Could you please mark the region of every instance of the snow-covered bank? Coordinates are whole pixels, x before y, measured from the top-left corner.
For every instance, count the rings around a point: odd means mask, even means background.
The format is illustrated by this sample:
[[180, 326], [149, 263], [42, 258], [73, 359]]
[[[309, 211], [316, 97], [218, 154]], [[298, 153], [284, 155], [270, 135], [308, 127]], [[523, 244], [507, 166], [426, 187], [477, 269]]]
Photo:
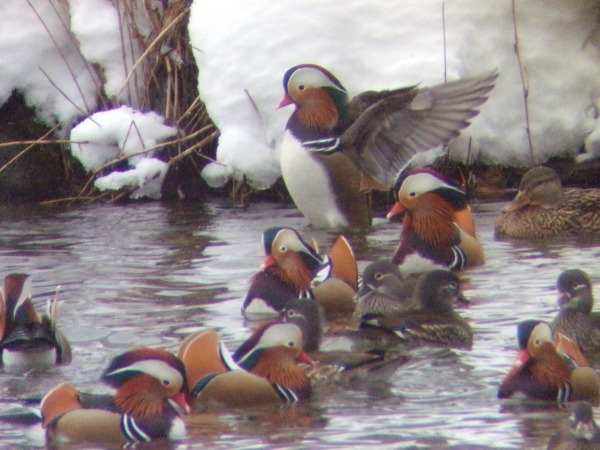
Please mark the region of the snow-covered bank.
[[[450, 147], [451, 157], [464, 162], [468, 156], [468, 140], [472, 139], [471, 158], [486, 164], [526, 166], [543, 162], [552, 156], [576, 154], [597, 123], [597, 99], [600, 94], [599, 5], [598, 0], [581, 0], [566, 2], [559, 0], [515, 0], [515, 22], [511, 0], [484, 2], [477, 0], [424, 0], [374, 3], [366, 0], [350, 0], [344, 3], [297, 0], [243, 2], [238, 0], [196, 0], [192, 7], [189, 29], [197, 63], [200, 68], [199, 88], [210, 115], [222, 132], [216, 157], [229, 167], [208, 166], [203, 173], [216, 184], [231, 173], [246, 174], [259, 188], [270, 184], [278, 175], [278, 146], [290, 110], [275, 110], [283, 92], [281, 80], [285, 71], [293, 65], [308, 62], [320, 64], [330, 69], [353, 95], [368, 89], [384, 89], [419, 83], [429, 85], [444, 82], [444, 59], [449, 80], [498, 69], [500, 75], [496, 88], [471, 125]], [[527, 124], [521, 68], [527, 76], [529, 120]], [[597, 156], [600, 134], [597, 130], [588, 140], [588, 148]], [[530, 128], [533, 150], [532, 162], [526, 130]], [[521, 65], [514, 49], [516, 31], [518, 37]], [[444, 40], [443, 8], [445, 21], [445, 45]]]

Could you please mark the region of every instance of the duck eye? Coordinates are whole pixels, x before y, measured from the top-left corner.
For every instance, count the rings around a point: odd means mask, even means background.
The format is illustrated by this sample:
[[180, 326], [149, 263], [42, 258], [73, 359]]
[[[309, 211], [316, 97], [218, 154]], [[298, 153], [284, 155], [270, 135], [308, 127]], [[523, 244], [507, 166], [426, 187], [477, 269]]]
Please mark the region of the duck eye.
[[166, 386], [170, 385], [170, 381], [165, 379], [166, 380], [162, 380], [162, 384]]
[[301, 91], [305, 89], [305, 86], [303, 85], [299, 85], [298, 88], [299, 91]]
[[540, 343], [541, 343], [539, 339], [536, 339], [535, 341], [535, 345], [540, 345]]
[[412, 191], [414, 192], [410, 192], [409, 195], [411, 197], [415, 197], [417, 195], [416, 192]]
[[281, 252], [285, 252], [287, 251], [287, 247], [285, 245], [281, 245], [283, 246], [280, 246], [280, 250]]
[[293, 347], [295, 343], [293, 342], [295, 341], [289, 341], [288, 344], [288, 346]]

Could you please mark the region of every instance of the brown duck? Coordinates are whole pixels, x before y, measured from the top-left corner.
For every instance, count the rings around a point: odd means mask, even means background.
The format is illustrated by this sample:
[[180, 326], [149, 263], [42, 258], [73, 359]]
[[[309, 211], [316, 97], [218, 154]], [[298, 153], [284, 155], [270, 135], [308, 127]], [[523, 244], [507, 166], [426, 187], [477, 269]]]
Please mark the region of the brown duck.
[[563, 188], [558, 174], [552, 169], [540, 166], [530, 169], [521, 180], [516, 197], [501, 212], [496, 219], [495, 230], [497, 234], [520, 238], [543, 238], [560, 235], [577, 234], [591, 234], [600, 233], [600, 189]]
[[584, 353], [588, 353], [600, 350], [600, 314], [592, 311], [594, 301], [590, 279], [586, 273], [579, 269], [570, 269], [561, 273], [557, 281], [557, 288], [559, 292], [559, 299], [560, 311], [551, 324], [553, 333], [561, 333], [572, 339]]

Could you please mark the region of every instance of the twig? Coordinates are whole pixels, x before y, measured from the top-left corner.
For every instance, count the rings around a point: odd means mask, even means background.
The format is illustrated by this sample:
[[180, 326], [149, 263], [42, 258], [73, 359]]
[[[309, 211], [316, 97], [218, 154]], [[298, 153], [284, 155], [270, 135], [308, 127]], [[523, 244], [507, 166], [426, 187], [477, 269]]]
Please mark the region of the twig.
[[[197, 149], [202, 147], [211, 142], [219, 136], [219, 131], [217, 130], [207, 137], [198, 143], [192, 146], [176, 156], [171, 159], [168, 164], [170, 166], [174, 165], [182, 159], [188, 156], [193, 153]], [[205, 155], [200, 154], [199, 156], [203, 157], [208, 160], [212, 162], [217, 162], [210, 158]]]
[[445, 12], [445, 2], [442, 2], [442, 17], [443, 39], [443, 50], [444, 72], [444, 83], [448, 82], [447, 81], [447, 55], [446, 34]]
[[[39, 20], [42, 25], [46, 30], [56, 49], [60, 55], [68, 70], [75, 85], [88, 112], [90, 111], [90, 109], [86, 102], [85, 97], [83, 93], [75, 75], [67, 59], [61, 48], [52, 34], [44, 21], [30, 1], [31, 0], [27, 0], [27, 2], [30, 7]], [[72, 101], [65, 96], [78, 110], [83, 111], [78, 107]], [[50, 79], [52, 85], [56, 87], [56, 86]], [[61, 91], [59, 90], [62, 95], [66, 95]], [[44, 74], [48, 77], [45, 73]]]
[[527, 136], [531, 161], [532, 166], [534, 163], [534, 153], [530, 130], [529, 107], [528, 99], [529, 93], [529, 88], [528, 84], [527, 71], [523, 64], [520, 53], [517, 26], [516, 9], [515, 0], [511, 0], [513, 22], [514, 28], [514, 50], [516, 54], [518, 62], [524, 97], [525, 121], [526, 121], [525, 128]]
[[53, 87], [70, 103], [81, 113], [84, 115], [87, 115], [87, 112], [85, 111], [72, 101], [66, 93], [60, 88], [58, 86], [49, 76], [44, 70], [42, 67], [38, 67], [39, 69]]
[[133, 73], [141, 63], [162, 39], [164, 35], [180, 21], [188, 12], [187, 8], [186, 10], [179, 14], [172, 22], [168, 24], [146, 49], [142, 55], [138, 59], [130, 70], [122, 86], [121, 91], [127, 86]]
[[[33, 141], [32, 143], [12, 158], [5, 164], [1, 167], [0, 168], [0, 173], [2, 172], [8, 167], [15, 161], [21, 157], [24, 154], [36, 145], [38, 141]], [[59, 126], [58, 124], [53, 127], [53, 128], [43, 135], [40, 139], [41, 140], [42, 140], [46, 137], [54, 132]]]

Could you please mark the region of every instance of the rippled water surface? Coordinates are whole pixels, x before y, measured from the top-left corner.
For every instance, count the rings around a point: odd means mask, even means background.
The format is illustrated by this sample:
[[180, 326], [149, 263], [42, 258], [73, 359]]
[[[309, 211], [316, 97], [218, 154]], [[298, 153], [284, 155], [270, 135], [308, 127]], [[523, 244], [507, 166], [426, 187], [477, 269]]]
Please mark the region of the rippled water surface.
[[[233, 209], [225, 202], [204, 205], [143, 203], [124, 206], [96, 205], [59, 210], [34, 206], [0, 206], [0, 276], [17, 270], [33, 274], [35, 303], [42, 305], [58, 285], [62, 285], [59, 324], [73, 346], [73, 364], [43, 372], [19, 374], [0, 372], [0, 413], [6, 417], [28, 398], [38, 398], [59, 382], [67, 380], [84, 389], [107, 389], [96, 381], [111, 357], [134, 346], [151, 345], [175, 351], [183, 335], [209, 326], [218, 328], [231, 349], [248, 336], [254, 324], [246, 323], [239, 312], [248, 279], [262, 261], [261, 232], [269, 226], [294, 226], [307, 238], [314, 236], [324, 250], [330, 247], [337, 234], [307, 228], [305, 219], [293, 208], [272, 204], [252, 204], [247, 210]], [[276, 410], [193, 415], [187, 416], [188, 438], [174, 447], [210, 446], [220, 448], [412, 446], [431, 447], [544, 447], [558, 423], [565, 418], [566, 412], [550, 405], [538, 406], [500, 403], [496, 398], [497, 387], [516, 354], [515, 323], [525, 318], [551, 319], [556, 313], [555, 279], [565, 268], [586, 268], [595, 282], [600, 246], [600, 239], [563, 239], [537, 244], [493, 238], [493, 222], [501, 204], [483, 204], [474, 208], [479, 232], [488, 259], [484, 266], [464, 273], [465, 293], [474, 303], [461, 311], [474, 328], [475, 342], [472, 351], [418, 350], [409, 362], [395, 372], [388, 385], [329, 389], [306, 404]], [[398, 239], [399, 225], [377, 219], [368, 234], [349, 234], [361, 269], [376, 257], [391, 256]], [[36, 426], [0, 422], [0, 447], [36, 446]]]

